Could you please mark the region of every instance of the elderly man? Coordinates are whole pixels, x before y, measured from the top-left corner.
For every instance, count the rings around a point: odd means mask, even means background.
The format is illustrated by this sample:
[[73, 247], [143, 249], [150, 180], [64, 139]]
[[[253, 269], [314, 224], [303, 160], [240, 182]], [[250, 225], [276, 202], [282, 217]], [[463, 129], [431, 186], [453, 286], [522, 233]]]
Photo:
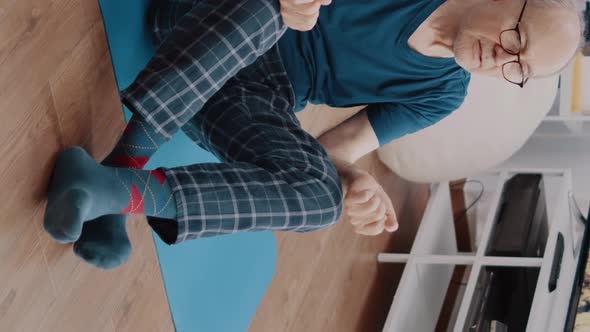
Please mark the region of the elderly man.
[[[372, 1], [340, 0], [331, 5], [329, 0], [174, 0], [156, 2], [153, 13], [154, 32], [160, 44], [152, 60], [122, 95], [122, 100], [134, 114], [118, 145], [100, 166], [80, 148], [67, 149], [58, 159], [50, 186], [44, 227], [59, 243], [75, 242], [74, 249], [81, 258], [101, 268], [112, 268], [124, 262], [131, 248], [125, 232], [125, 214], [147, 214], [150, 225], [168, 245], [191, 239], [245, 231], [275, 230], [308, 232], [335, 224], [344, 209], [359, 234], [373, 235], [399, 227], [391, 201], [371, 175], [353, 165], [358, 158], [392, 140], [434, 124], [459, 107], [464, 98], [471, 73], [496, 76], [519, 88], [532, 78], [556, 73], [571, 59], [581, 39], [581, 25], [574, 7], [569, 1], [517, 0], [380, 0]], [[180, 130], [223, 162], [148, 171], [141, 170], [154, 151]], [[308, 102], [337, 106], [368, 105], [366, 109], [315, 140], [301, 128], [294, 114]]]

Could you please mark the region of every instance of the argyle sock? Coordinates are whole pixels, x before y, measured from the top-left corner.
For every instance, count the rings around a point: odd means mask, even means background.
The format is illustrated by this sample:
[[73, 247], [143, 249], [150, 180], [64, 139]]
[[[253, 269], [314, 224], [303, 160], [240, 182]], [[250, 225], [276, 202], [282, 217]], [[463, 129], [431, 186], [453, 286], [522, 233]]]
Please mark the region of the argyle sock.
[[[84, 223], [80, 237], [74, 244], [73, 249], [75, 254], [88, 263], [102, 269], [112, 269], [126, 262], [131, 253], [132, 246], [127, 235], [125, 224], [127, 219], [126, 215], [107, 215]], [[137, 115], [133, 115], [126, 128], [121, 138], [113, 150], [101, 164], [109, 166], [119, 166], [133, 168], [142, 168], [149, 159], [166, 140], [159, 135]]]
[[158, 134], [138, 115], [133, 115], [123, 133], [121, 138], [113, 150], [102, 163], [108, 166], [142, 169], [152, 156], [166, 140]]
[[82, 148], [76, 147], [64, 151], [57, 160], [50, 186], [44, 225], [48, 233], [58, 242], [73, 242], [79, 238], [84, 222], [109, 214], [144, 214], [150, 216], [173, 219], [176, 217], [176, 207], [170, 186], [167, 182], [163, 172], [159, 170], [148, 171], [125, 168], [107, 167], [96, 163]]

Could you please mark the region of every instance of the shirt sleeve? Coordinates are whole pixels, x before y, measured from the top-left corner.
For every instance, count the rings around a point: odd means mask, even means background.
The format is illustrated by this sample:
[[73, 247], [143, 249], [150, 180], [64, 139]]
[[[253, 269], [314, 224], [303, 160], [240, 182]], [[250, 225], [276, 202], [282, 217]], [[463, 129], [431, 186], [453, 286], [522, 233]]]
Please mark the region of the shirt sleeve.
[[434, 124], [450, 114], [460, 106], [464, 100], [464, 96], [457, 96], [455, 97], [443, 98], [429, 102], [407, 103], [409, 104], [387, 103], [371, 104], [366, 109], [369, 121], [378, 139], [381, 146], [401, 137], [418, 131]]

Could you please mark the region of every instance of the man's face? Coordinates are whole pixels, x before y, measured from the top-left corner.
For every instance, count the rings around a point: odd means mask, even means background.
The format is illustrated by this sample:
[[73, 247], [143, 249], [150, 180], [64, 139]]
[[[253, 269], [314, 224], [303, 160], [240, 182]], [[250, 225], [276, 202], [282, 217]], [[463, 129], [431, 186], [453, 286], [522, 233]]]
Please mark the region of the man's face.
[[[460, 25], [454, 45], [454, 51], [456, 60], [459, 65], [471, 73], [503, 78], [502, 69], [503, 64], [517, 60], [517, 56], [507, 52], [502, 48], [500, 37], [502, 31], [515, 28], [525, 0], [487, 0], [469, 7]], [[520, 59], [525, 77], [529, 78], [551, 74], [562, 68], [571, 58], [578, 46], [580, 37], [579, 23], [576, 14], [566, 9], [541, 7], [529, 0], [524, 10], [519, 28], [521, 43]]]

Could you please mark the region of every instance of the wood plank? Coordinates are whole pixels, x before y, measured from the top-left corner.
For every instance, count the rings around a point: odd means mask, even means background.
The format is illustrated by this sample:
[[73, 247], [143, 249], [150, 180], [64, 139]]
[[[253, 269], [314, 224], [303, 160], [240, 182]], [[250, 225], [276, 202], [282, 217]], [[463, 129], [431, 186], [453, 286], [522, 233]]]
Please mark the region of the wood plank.
[[[0, 274], [4, 275], [9, 272], [14, 261], [18, 261], [20, 257], [14, 255], [12, 249], [22, 241], [17, 234], [21, 234], [24, 227], [31, 222], [35, 213], [43, 203], [49, 176], [53, 165], [54, 153], [59, 147], [59, 132], [56, 122], [55, 112], [48, 86], [39, 95], [30, 96], [35, 99], [36, 103], [24, 116], [24, 121], [7, 143], [13, 148], [6, 149], [0, 163], [0, 210], [2, 214], [0, 225]], [[41, 227], [39, 223], [33, 223], [35, 227], [35, 235]], [[5, 123], [1, 120], [5, 116], [3, 112], [0, 116], [0, 124]]]
[[[401, 224], [400, 230], [393, 234], [385, 234], [375, 237], [366, 237], [355, 234], [352, 227], [344, 218], [336, 226], [319, 232], [303, 234], [275, 233], [278, 249], [276, 273], [250, 325], [250, 332], [298, 331], [377, 331], [382, 328], [397, 284], [404, 267], [396, 264], [377, 265], [376, 253], [391, 251], [408, 253], [428, 198], [428, 186], [411, 184], [399, 178], [384, 166], [374, 153], [359, 161], [359, 165], [373, 174], [384, 187], [394, 202]], [[299, 113], [298, 117], [306, 130], [317, 136], [345, 119], [337, 111], [314, 105]], [[359, 109], [342, 110], [349, 116]]]
[[134, 245], [134, 255], [124, 267], [115, 271], [104, 272], [84, 264], [73, 254], [71, 245], [61, 245], [52, 241], [42, 228], [42, 223], [47, 185], [57, 153], [66, 146], [83, 145], [97, 159], [104, 158], [125, 127], [97, 1], [71, 0], [38, 1], [30, 0], [0, 0], [0, 143], [0, 211], [0, 275], [4, 276], [0, 285], [0, 331], [173, 331], [150, 229], [143, 218], [135, 218], [127, 225]]
[[169, 315], [168, 306], [162, 285], [160, 272], [149, 228], [143, 217], [132, 217], [128, 222], [128, 229], [133, 246], [133, 254], [125, 265], [113, 271], [101, 271], [82, 263], [73, 255], [71, 246], [58, 245], [49, 240], [43, 244], [47, 249], [49, 268], [56, 285], [59, 296], [49, 311], [43, 325], [49, 331], [101, 331], [110, 325], [117, 331], [161, 331], [163, 325], [170, 330], [173, 329]]
[[40, 241], [37, 235], [36, 226], [32, 223], [27, 223], [25, 228], [19, 234], [15, 234], [19, 240], [11, 250], [13, 261], [10, 267], [10, 273], [1, 273], [4, 276], [0, 290], [0, 325], [3, 331], [37, 331], [41, 328], [46, 309], [54, 303], [57, 297], [51, 279], [47, 277], [47, 265], [40, 246]]
[[[59, 109], [58, 116], [65, 146], [81, 145], [93, 155], [98, 154], [102, 156], [108, 152], [124, 128], [123, 113], [119, 101], [117, 89], [113, 89], [114, 78], [107, 46], [103, 44], [98, 48], [95, 41], [103, 37], [105, 32], [102, 25], [94, 25], [71, 53], [61, 64], [57, 69], [56, 74], [49, 79], [56, 108]], [[100, 146], [105, 147], [101, 151]]]

